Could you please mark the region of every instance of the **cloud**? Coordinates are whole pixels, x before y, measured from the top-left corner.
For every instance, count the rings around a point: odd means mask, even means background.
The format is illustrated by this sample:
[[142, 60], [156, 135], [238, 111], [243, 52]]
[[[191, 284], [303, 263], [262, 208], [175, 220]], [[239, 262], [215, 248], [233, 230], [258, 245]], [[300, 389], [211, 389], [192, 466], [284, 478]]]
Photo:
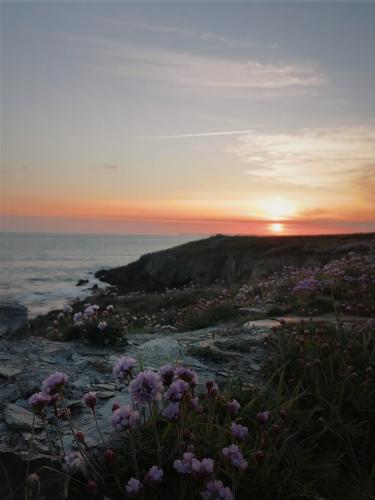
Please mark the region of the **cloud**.
[[120, 166], [116, 164], [105, 164], [103, 167], [104, 169], [113, 171], [121, 169], [120, 168]]
[[196, 138], [212, 137], [221, 136], [240, 135], [252, 131], [247, 129], [247, 130], [218, 131], [206, 132], [193, 133], [177, 134], [156, 136], [152, 136], [136, 137], [132, 140], [156, 140], [173, 139]]
[[199, 88], [204, 89], [223, 91], [230, 89], [240, 90], [275, 91], [303, 88], [315, 88], [325, 83], [325, 78], [317, 71], [311, 67], [289, 64], [273, 63], [264, 63], [258, 60], [246, 59], [238, 60], [203, 56], [175, 50], [170, 50], [133, 43], [116, 41], [108, 38], [92, 37], [68, 36], [71, 42], [82, 44], [85, 49], [89, 51], [91, 58], [89, 65], [92, 69], [121, 77], [175, 85], [191, 90]]
[[248, 175], [267, 181], [301, 185], [318, 188], [322, 187], [337, 188], [341, 185], [356, 186], [368, 194], [374, 196], [375, 156], [375, 124], [344, 127], [308, 129], [293, 133], [267, 134], [261, 134], [254, 132], [240, 136], [235, 144], [226, 151], [237, 155], [248, 166], [244, 169]]
[[267, 43], [254, 40], [247, 38], [239, 38], [237, 39], [221, 35], [211, 32], [199, 32], [195, 30], [184, 28], [180, 26], [164, 25], [158, 25], [147, 23], [142, 23], [127, 21], [122, 21], [112, 20], [111, 23], [138, 30], [146, 31], [150, 32], [177, 35], [181, 37], [186, 37], [198, 40], [210, 42], [214, 43], [216, 47], [239, 48], [261, 48], [272, 49], [274, 50], [278, 48], [278, 44], [274, 43]]

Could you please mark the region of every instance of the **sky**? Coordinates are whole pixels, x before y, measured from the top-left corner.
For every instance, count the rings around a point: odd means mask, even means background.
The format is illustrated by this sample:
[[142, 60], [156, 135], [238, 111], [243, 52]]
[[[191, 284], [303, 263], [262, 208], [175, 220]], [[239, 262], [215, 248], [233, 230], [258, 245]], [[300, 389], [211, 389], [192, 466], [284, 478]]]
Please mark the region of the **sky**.
[[375, 231], [375, 3], [197, 2], [15, 2], [1, 2], [1, 215], [3, 231], [120, 233], [139, 234], [307, 234]]

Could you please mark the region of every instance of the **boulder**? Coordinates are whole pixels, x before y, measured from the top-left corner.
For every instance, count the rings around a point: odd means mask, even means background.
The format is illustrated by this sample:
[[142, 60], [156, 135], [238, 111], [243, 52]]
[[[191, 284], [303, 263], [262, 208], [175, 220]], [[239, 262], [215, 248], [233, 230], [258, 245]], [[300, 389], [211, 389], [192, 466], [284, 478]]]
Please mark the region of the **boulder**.
[[30, 332], [28, 321], [28, 315], [27, 308], [21, 304], [13, 303], [4, 303], [0, 305], [0, 337], [6, 337], [8, 338], [17, 335], [28, 335]]
[[22, 369], [16, 368], [10, 365], [2, 364], [4, 365], [0, 365], [0, 377], [10, 379], [22, 373]]
[[[41, 454], [36, 454], [30, 457], [29, 452], [17, 453], [11, 448], [4, 444], [0, 444], [0, 459], [2, 466], [0, 469], [0, 498], [3, 500], [24, 500], [25, 496], [25, 491], [24, 486], [28, 460], [30, 473], [37, 473], [40, 478], [40, 485], [41, 489], [39, 497], [50, 500], [61, 500], [64, 487], [65, 476], [58, 472], [62, 470], [59, 462], [47, 455]], [[32, 498], [36, 498], [36, 489]]]
[[19, 431], [30, 430], [33, 428], [33, 420], [34, 422], [34, 429], [39, 430], [43, 428], [43, 424], [41, 420], [32, 413], [24, 408], [16, 404], [10, 403], [6, 405], [4, 413], [5, 421], [9, 428]]

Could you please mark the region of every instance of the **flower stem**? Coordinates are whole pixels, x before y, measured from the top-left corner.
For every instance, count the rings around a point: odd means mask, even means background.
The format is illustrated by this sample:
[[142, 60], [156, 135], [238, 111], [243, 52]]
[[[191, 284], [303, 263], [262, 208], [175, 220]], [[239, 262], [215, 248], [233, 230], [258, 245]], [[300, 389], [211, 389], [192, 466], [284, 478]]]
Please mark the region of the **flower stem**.
[[62, 450], [64, 455], [65, 455], [65, 450], [62, 437], [62, 434], [59, 421], [58, 416], [57, 406], [55, 404], [54, 409], [55, 417], [57, 425], [60, 441]]
[[35, 428], [35, 415], [33, 415], [32, 430], [29, 448], [29, 452], [26, 469], [26, 482], [25, 495], [25, 499], [28, 500], [29, 496], [29, 491], [30, 487], [28, 483], [28, 479], [30, 472], [30, 466], [31, 458], [33, 450], [33, 445]]
[[55, 455], [54, 450], [52, 444], [49, 433], [47, 427], [47, 425], [44, 413], [42, 411], [41, 415], [44, 428], [48, 442], [49, 448], [51, 453], [54, 459]]
[[156, 421], [153, 409], [151, 404], [149, 401], [149, 406], [154, 432], [157, 450], [158, 464], [160, 468], [162, 468], [161, 453], [161, 448], [156, 425]]
[[93, 472], [97, 474], [98, 472], [86, 453], [84, 453], [84, 452], [77, 437], [73, 427], [72, 422], [67, 409], [64, 396], [62, 398], [65, 415], [69, 425], [71, 431], [79, 451], [83, 459], [86, 463], [92, 470]]
[[136, 478], [140, 477], [139, 476], [137, 458], [135, 445], [133, 433], [131, 430], [129, 432], [131, 445], [132, 449], [133, 457], [134, 467]]
[[94, 408], [93, 411], [93, 415], [95, 420], [96, 426], [103, 444], [105, 444], [105, 440], [104, 439], [101, 431], [100, 428], [97, 418], [96, 413]]

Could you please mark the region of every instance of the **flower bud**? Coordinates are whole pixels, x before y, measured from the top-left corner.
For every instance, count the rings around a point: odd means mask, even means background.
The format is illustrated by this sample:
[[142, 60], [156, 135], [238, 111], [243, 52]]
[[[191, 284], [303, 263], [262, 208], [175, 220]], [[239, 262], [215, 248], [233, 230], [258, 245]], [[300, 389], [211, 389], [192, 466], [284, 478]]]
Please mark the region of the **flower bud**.
[[40, 482], [40, 478], [39, 478], [38, 474], [34, 473], [32, 473], [27, 477], [27, 481], [28, 485], [32, 486], [36, 485]]
[[84, 443], [85, 441], [85, 433], [82, 431], [78, 431], [75, 433], [76, 439], [77, 437], [78, 442]]
[[254, 458], [258, 466], [262, 466], [264, 463], [266, 456], [263, 450], [257, 450], [254, 455]]
[[112, 406], [112, 412], [113, 412], [120, 408], [120, 404], [116, 403], [115, 402]]
[[105, 451], [105, 459], [109, 461], [113, 461], [115, 456], [115, 454], [114, 450], [113, 450], [109, 448]]
[[92, 480], [87, 483], [87, 489], [90, 493], [94, 493], [93, 494], [97, 492], [97, 483], [94, 481]]

